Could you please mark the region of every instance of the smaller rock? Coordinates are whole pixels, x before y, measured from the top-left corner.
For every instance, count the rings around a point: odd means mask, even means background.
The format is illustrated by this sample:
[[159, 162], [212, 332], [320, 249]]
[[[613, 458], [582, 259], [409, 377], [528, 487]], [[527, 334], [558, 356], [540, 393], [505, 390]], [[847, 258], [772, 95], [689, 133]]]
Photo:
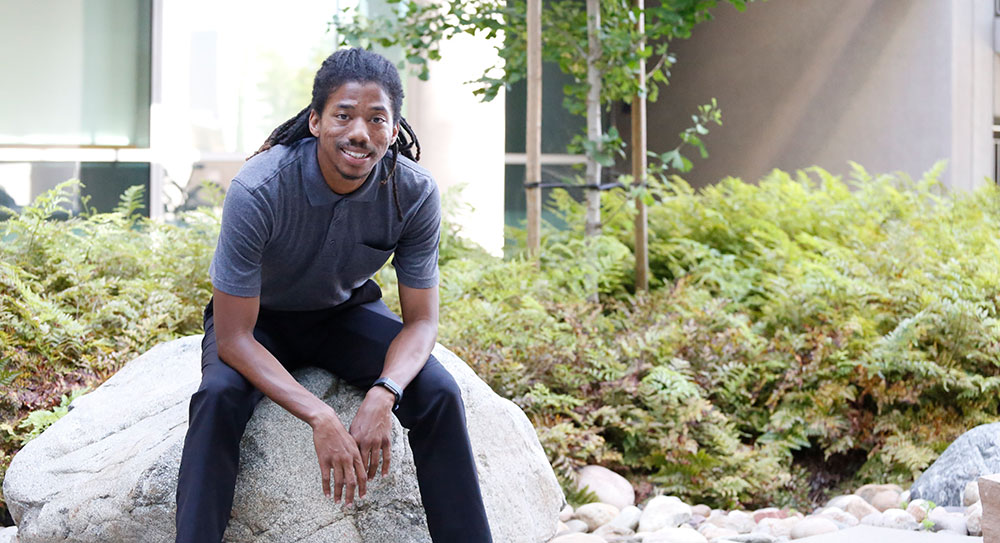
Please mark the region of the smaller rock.
[[859, 496], [854, 496], [854, 498], [846, 502], [846, 506], [842, 508], [860, 520], [869, 515], [880, 512], [876, 508]]
[[919, 525], [912, 515], [901, 509], [897, 508], [892, 508], [882, 512], [882, 526], [888, 528], [910, 530], [914, 530], [918, 529]]
[[882, 512], [894, 508], [899, 508], [901, 504], [900, 497], [900, 493], [893, 490], [882, 490], [872, 496], [872, 497], [869, 501], [873, 507]]
[[760, 533], [751, 533], [749, 534], [741, 534], [728, 537], [727, 540], [734, 543], [775, 543], [779, 539], [768, 534]]
[[815, 516], [809, 516], [797, 522], [790, 532], [790, 538], [794, 540], [821, 534], [839, 531], [837, 525], [831, 519]]
[[881, 512], [876, 511], [867, 515], [860, 520], [860, 524], [865, 525], [879, 527], [883, 527], [883, 520]]
[[599, 502], [582, 505], [576, 509], [574, 517], [586, 523], [589, 531], [593, 531], [599, 527], [612, 521], [619, 513], [619, 509], [613, 505]]
[[927, 514], [931, 508], [931, 502], [923, 499], [916, 499], [908, 503], [906, 511], [911, 514], [918, 523], [922, 522], [927, 516]]
[[973, 505], [975, 503], [980, 501], [979, 485], [977, 480], [972, 480], [966, 484], [963, 494], [963, 506], [966, 507]]
[[982, 502], [980, 501], [968, 507], [965, 512], [966, 527], [969, 535], [976, 536], [982, 536], [982, 519], [983, 511]]
[[0, 529], [0, 543], [17, 543], [17, 526], [11, 526]]
[[666, 527], [653, 532], [643, 537], [643, 543], [708, 543], [708, 539], [697, 531], [687, 527]]
[[982, 476], [978, 480], [979, 485], [980, 501], [983, 511], [980, 522], [980, 527], [985, 540], [991, 542], [1000, 537], [1000, 474], [991, 474]]
[[596, 465], [587, 465], [578, 472], [576, 484], [578, 489], [587, 488], [596, 495], [601, 502], [613, 505], [619, 509], [635, 503], [635, 493], [630, 483], [622, 476], [604, 467]]
[[566, 523], [560, 520], [557, 524], [556, 536], [562, 535], [571, 532], [570, 528], [566, 524]]
[[698, 504], [693, 506], [692, 507], [692, 515], [699, 515], [706, 518], [711, 514], [712, 510], [708, 505], [702, 504]]
[[634, 534], [633, 530], [608, 523], [601, 526], [590, 533], [601, 537], [606, 540], [618, 536], [630, 536]]
[[846, 510], [846, 506], [851, 500], [855, 499], [856, 495], [850, 494], [848, 495], [839, 495], [832, 498], [825, 504], [825, 507], [836, 507], [840, 509]]
[[558, 517], [560, 521], [565, 522], [573, 518], [574, 513], [574, 509], [571, 505], [567, 504], [560, 512], [559, 517]]
[[735, 510], [729, 513], [725, 518], [725, 522], [722, 526], [736, 531], [739, 533], [750, 533], [756, 526], [756, 522], [751, 514], [743, 511]]
[[854, 494], [859, 496], [870, 504], [874, 496], [883, 491], [894, 491], [898, 498], [898, 495], [902, 494], [903, 490], [900, 486], [893, 484], [867, 484], [857, 489]]
[[638, 532], [655, 532], [666, 527], [677, 527], [686, 523], [692, 516], [691, 507], [674, 496], [658, 496], [649, 500], [640, 517]]
[[827, 507], [815, 514], [822, 517], [828, 518], [838, 524], [838, 528], [841, 529], [852, 527], [859, 524], [859, 520], [848, 512], [836, 507]]
[[905, 490], [900, 494], [900, 498], [901, 502], [909, 502], [910, 500], [911, 494], [910, 490]]
[[751, 514], [755, 523], [759, 522], [764, 518], [785, 518], [786, 513], [780, 509], [773, 507], [769, 507], [756, 510]]
[[790, 537], [791, 531], [803, 518], [797, 516], [793, 516], [783, 519], [779, 519], [765, 518], [760, 521], [754, 531], [756, 533], [760, 533], [772, 535], [778, 538], [786, 538]]
[[624, 507], [613, 520], [608, 524], [616, 527], [633, 531], [637, 529], [642, 512], [639, 508], [633, 505]]
[[588, 527], [587, 523], [581, 520], [577, 519], [572, 519], [565, 522], [566, 527], [568, 528], [571, 533], [584, 533], [588, 531]]
[[696, 528], [702, 524], [706, 521], [706, 517], [696, 514], [692, 514], [691, 518], [688, 520], [687, 524], [692, 527]]
[[940, 506], [931, 510], [927, 518], [934, 523], [933, 531], [938, 532], [940, 531], [965, 535], [968, 533], [965, 516], [963, 513], [951, 513]]
[[549, 540], [549, 543], [605, 543], [604, 539], [596, 535], [583, 533], [572, 533], [568, 534], [562, 535]]
[[714, 524], [709, 523], [705, 523], [698, 528], [698, 532], [705, 536], [708, 540], [713, 541], [722, 538], [731, 538], [739, 535], [739, 533], [734, 530], [723, 528]]

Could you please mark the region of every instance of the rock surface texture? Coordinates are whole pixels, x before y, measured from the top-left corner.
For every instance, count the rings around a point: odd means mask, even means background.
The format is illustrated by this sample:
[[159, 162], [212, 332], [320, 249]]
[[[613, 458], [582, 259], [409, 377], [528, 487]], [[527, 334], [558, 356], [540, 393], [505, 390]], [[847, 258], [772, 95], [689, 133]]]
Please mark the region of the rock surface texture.
[[[98, 389], [75, 400], [71, 412], [22, 449], [13, 460], [4, 480], [4, 495], [17, 526], [19, 543], [141, 541], [148, 543], [173, 541], [176, 479], [188, 415], [188, 400], [200, 382], [200, 335], [162, 344], [130, 363]], [[429, 542], [411, 454], [403, 429], [393, 418], [391, 474], [369, 483], [368, 496], [347, 510], [323, 496], [310, 427], [265, 398], [257, 407], [242, 443], [241, 466], [233, 512], [226, 535], [226, 542]], [[544, 541], [554, 536], [563, 495], [528, 419], [514, 404], [494, 394], [460, 359], [439, 345], [433, 353], [460, 384], [486, 508], [496, 542]], [[320, 369], [308, 368], [294, 374], [304, 386], [333, 406], [347, 426], [364, 396]]]
[[920, 498], [932, 501], [941, 506], [962, 506], [964, 492], [967, 484], [983, 475], [1000, 473], [1000, 423], [991, 423], [978, 426], [966, 432], [952, 443], [941, 455], [916, 481], [911, 488], [911, 498]]

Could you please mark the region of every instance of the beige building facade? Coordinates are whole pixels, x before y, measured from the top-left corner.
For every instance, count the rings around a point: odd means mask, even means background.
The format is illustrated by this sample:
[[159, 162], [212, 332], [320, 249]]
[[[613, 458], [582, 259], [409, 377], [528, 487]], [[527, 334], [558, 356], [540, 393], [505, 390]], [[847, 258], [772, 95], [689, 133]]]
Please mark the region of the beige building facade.
[[723, 3], [714, 12], [714, 19], [696, 26], [690, 39], [673, 43], [677, 62], [657, 102], [649, 105], [648, 129], [651, 149], [661, 152], [677, 146], [677, 134], [689, 125], [694, 108], [716, 98], [722, 111], [724, 126], [714, 127], [706, 139], [710, 159], [695, 161], [695, 169], [684, 177], [698, 187], [732, 175], [753, 182], [774, 168], [792, 170], [817, 165], [836, 173], [849, 173], [849, 160], [859, 163], [871, 172], [904, 172], [916, 178], [942, 158], [949, 162], [942, 181], [953, 189], [971, 189], [997, 178], [993, 128], [1000, 108], [996, 94], [1000, 62], [995, 37], [997, 10], [994, 0], [772, 0], [752, 3], [743, 14]]

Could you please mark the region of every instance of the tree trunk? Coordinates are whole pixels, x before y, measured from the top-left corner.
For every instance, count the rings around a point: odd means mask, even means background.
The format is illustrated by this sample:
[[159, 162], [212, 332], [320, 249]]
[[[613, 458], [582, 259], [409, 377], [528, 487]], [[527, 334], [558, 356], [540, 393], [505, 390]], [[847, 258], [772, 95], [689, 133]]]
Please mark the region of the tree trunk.
[[[632, 174], [635, 182], [644, 188], [647, 166], [646, 98], [646, 66], [645, 59], [640, 59], [638, 69], [638, 92], [633, 101], [631, 110]], [[634, 226], [635, 242], [635, 291], [648, 291], [648, 254], [647, 211], [645, 201], [640, 196], [635, 202], [637, 210]], [[637, 23], [637, 29], [643, 40], [640, 44], [640, 52], [644, 47], [644, 0], [635, 0], [635, 4], [640, 12]]]
[[[601, 92], [601, 75], [597, 65], [602, 50], [598, 33], [601, 23], [600, 0], [586, 0], [589, 53], [587, 63], [587, 82], [589, 86], [586, 103], [587, 137], [595, 146], [595, 150], [600, 150], [602, 133], [600, 100]], [[586, 164], [587, 204], [585, 235], [589, 237], [599, 235], [601, 228], [601, 192], [599, 187], [601, 180], [601, 165], [588, 153]]]
[[527, 0], [527, 96], [526, 145], [526, 165], [525, 176], [527, 211], [527, 239], [529, 252], [533, 258], [540, 255], [540, 232], [542, 201], [542, 189], [538, 185], [541, 181], [540, 155], [541, 151], [542, 68], [541, 55], [541, 8], [542, 0]]

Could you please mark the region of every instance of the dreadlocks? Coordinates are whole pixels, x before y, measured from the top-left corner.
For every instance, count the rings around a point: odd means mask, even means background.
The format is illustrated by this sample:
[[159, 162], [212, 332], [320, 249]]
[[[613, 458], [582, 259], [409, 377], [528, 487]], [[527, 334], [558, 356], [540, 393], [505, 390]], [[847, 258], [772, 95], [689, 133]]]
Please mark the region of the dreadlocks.
[[336, 51], [324, 60], [314, 79], [311, 104], [273, 130], [258, 150], [248, 159], [277, 145], [286, 145], [313, 135], [308, 128], [310, 111], [322, 112], [329, 96], [344, 83], [351, 81], [363, 83], [377, 83], [389, 97], [392, 109], [393, 119], [397, 119], [401, 129], [389, 149], [392, 153], [392, 162], [387, 176], [381, 180], [382, 185], [392, 179], [393, 196], [398, 217], [403, 220], [394, 174], [399, 154], [419, 162], [421, 150], [416, 134], [401, 114], [402, 99], [404, 95], [400, 78], [396, 67], [381, 55], [359, 48]]

